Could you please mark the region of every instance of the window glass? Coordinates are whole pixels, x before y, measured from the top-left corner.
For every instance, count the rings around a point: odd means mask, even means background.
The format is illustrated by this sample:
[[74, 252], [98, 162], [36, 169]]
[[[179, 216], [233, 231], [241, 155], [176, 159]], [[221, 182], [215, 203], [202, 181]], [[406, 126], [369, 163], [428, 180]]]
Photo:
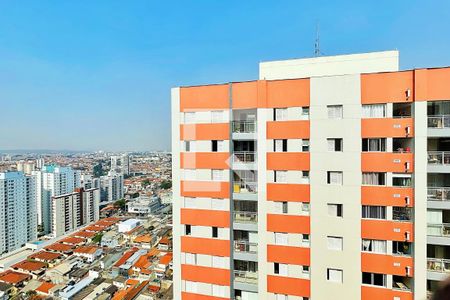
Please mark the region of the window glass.
[[327, 105], [328, 113], [328, 118], [331, 119], [341, 119], [343, 116], [343, 106], [341, 105], [329, 105], [328, 107]]
[[385, 118], [386, 116], [386, 104], [370, 104], [368, 105], [363, 105], [362, 108], [362, 118]]

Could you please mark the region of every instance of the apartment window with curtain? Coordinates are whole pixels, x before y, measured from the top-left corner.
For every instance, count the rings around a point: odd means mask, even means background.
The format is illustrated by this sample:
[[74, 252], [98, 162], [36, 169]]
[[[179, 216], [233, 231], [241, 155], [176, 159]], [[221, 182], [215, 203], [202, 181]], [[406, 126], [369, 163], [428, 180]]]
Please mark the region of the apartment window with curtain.
[[274, 171], [274, 182], [277, 183], [287, 183], [287, 171], [280, 171], [276, 170], [278, 171]]
[[366, 172], [368, 173], [362, 173], [362, 184], [365, 185], [386, 185], [386, 173], [370, 172]]
[[363, 205], [362, 208], [362, 218], [367, 219], [386, 219], [386, 207], [384, 206], [371, 206]]
[[303, 139], [302, 142], [302, 152], [309, 152], [310, 146], [309, 139]]
[[185, 253], [185, 262], [186, 264], [195, 265], [197, 264], [197, 254], [191, 253]]
[[212, 111], [211, 114], [211, 119], [212, 123], [220, 123], [224, 121], [224, 116], [223, 118], [224, 112], [222, 111]]
[[328, 215], [330, 216], [337, 217], [342, 217], [343, 215], [343, 205], [341, 204], [334, 204], [330, 203], [332, 204], [327, 204], [328, 211]]
[[371, 104], [367, 105], [362, 105], [362, 118], [385, 118], [386, 116], [386, 104]]
[[338, 269], [334, 269], [328, 268], [327, 271], [327, 280], [332, 282], [341, 283], [343, 282], [343, 270]]
[[288, 276], [288, 266], [287, 264], [275, 263], [274, 264], [274, 274], [276, 274], [284, 276]]
[[386, 138], [364, 138], [366, 139], [362, 139], [362, 151], [365, 152], [386, 152]]
[[274, 233], [275, 240], [275, 244], [280, 245], [287, 245], [288, 243], [288, 234], [286, 233]]
[[331, 119], [342, 119], [343, 117], [343, 106], [341, 105], [329, 105], [327, 106], [328, 114], [328, 118]]
[[195, 123], [195, 112], [185, 112], [184, 115], [184, 123], [186, 124], [190, 124]]
[[185, 288], [186, 292], [197, 293], [197, 282], [189, 281], [185, 281]]
[[212, 284], [212, 296], [217, 297], [226, 297], [226, 291], [230, 288], [227, 286]]
[[362, 275], [362, 283], [365, 284], [379, 286], [386, 287], [386, 275], [384, 274], [373, 273], [363, 272]]
[[328, 236], [327, 239], [327, 244], [328, 250], [342, 251], [343, 249], [343, 239], [342, 237]]
[[329, 138], [328, 140], [327, 138], [328, 147], [328, 151], [333, 152], [342, 152], [343, 150], [343, 139], [341, 138]]
[[404, 187], [408, 187], [412, 186], [412, 179], [410, 175], [406, 176], [397, 174], [393, 174], [392, 182], [393, 186]]
[[183, 170], [184, 174], [184, 179], [187, 180], [196, 180], [196, 169], [185, 169]]
[[211, 180], [214, 181], [222, 181], [224, 176], [223, 177], [224, 171], [225, 170], [213, 170], [215, 169], [211, 170]]
[[195, 198], [188, 197], [184, 197], [184, 208], [196, 208], [196, 203]]
[[274, 113], [273, 118], [274, 116], [274, 121], [284, 121], [288, 119], [288, 112], [287, 108], [274, 108]]
[[274, 140], [274, 152], [287, 152], [287, 139], [276, 139], [278, 140]]
[[343, 172], [339, 171], [328, 171], [327, 174], [327, 183], [333, 185], [342, 185], [343, 183]]
[[367, 252], [372, 252], [376, 253], [385, 254], [387, 251], [387, 241], [383, 240], [376, 240], [366, 239], [362, 239], [362, 251]]

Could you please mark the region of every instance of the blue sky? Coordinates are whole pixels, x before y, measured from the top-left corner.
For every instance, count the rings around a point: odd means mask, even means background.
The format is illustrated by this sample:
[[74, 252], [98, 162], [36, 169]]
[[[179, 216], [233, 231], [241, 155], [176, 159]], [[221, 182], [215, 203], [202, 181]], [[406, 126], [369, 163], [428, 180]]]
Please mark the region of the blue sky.
[[259, 61], [312, 56], [316, 22], [320, 21], [322, 53], [328, 55], [396, 49], [400, 50], [402, 68], [450, 65], [450, 1], [444, 1], [241, 1], [169, 1], [59, 0], [12, 1], [0, 0], [0, 149], [141, 150], [170, 150], [170, 88], [174, 86], [257, 79]]

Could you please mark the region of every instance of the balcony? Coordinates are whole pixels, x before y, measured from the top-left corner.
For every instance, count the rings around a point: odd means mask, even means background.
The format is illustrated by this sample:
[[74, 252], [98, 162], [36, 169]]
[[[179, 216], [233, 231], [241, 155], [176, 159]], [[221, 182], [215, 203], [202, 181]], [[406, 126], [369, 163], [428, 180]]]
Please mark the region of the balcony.
[[252, 224], [256, 224], [258, 220], [258, 214], [257, 212], [241, 211], [235, 211], [234, 214], [234, 221], [237, 223], [243, 223]]
[[450, 187], [430, 187], [428, 188], [427, 199], [429, 201], [450, 201]]
[[446, 151], [429, 151], [428, 154], [428, 164], [431, 165], [441, 165], [450, 166], [450, 152]]
[[254, 170], [258, 167], [256, 165], [257, 157], [257, 153], [254, 151], [235, 151], [233, 155], [233, 169], [236, 170]]
[[232, 132], [235, 133], [255, 133], [256, 131], [256, 122], [254, 121], [233, 121], [232, 124]]
[[444, 223], [440, 224], [428, 224], [427, 227], [427, 235], [429, 236], [446, 237], [450, 237], [450, 223]]
[[239, 283], [255, 285], [258, 283], [258, 273], [254, 271], [244, 271], [234, 270], [234, 276], [235, 282]]
[[427, 270], [433, 272], [446, 273], [450, 274], [450, 259], [438, 258], [427, 258]]
[[258, 243], [250, 242], [247, 240], [237, 240], [235, 241], [234, 242], [234, 251], [237, 252], [243, 252], [247, 253], [256, 254], [257, 252]]
[[431, 115], [433, 116], [428, 116], [428, 128], [438, 128], [436, 129], [450, 128], [450, 115]]
[[258, 186], [257, 182], [235, 179], [235, 181], [233, 181], [233, 198], [239, 200], [257, 200], [257, 190]]

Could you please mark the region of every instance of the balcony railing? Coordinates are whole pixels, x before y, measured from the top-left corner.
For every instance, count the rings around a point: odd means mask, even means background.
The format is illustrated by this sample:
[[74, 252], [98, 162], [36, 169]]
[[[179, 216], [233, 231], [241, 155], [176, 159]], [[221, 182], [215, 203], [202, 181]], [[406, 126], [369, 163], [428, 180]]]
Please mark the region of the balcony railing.
[[433, 116], [428, 116], [428, 128], [450, 128], [450, 115], [435, 115]]
[[236, 193], [257, 193], [257, 182], [252, 182], [241, 180], [239, 181], [234, 181], [233, 184], [233, 192]]
[[257, 253], [257, 248], [258, 244], [256, 243], [250, 242], [246, 240], [236, 240], [238, 241], [234, 241], [234, 251], [239, 252], [253, 253]]
[[255, 133], [256, 131], [256, 122], [254, 121], [233, 121], [232, 124], [232, 132], [235, 133]]
[[435, 187], [431, 188], [432, 187], [428, 188], [427, 196], [427, 200], [430, 201], [450, 201], [450, 187]]
[[427, 235], [432, 236], [450, 237], [450, 223], [443, 223], [441, 224], [428, 224], [427, 227]]
[[427, 258], [427, 270], [429, 271], [445, 273], [450, 273], [450, 259], [432, 258]]
[[445, 165], [449, 166], [450, 164], [450, 152], [446, 151], [429, 151], [428, 154], [428, 164], [435, 165]]
[[241, 271], [235, 270], [234, 273], [234, 277], [236, 282], [238, 282], [250, 284], [257, 284], [258, 280], [258, 274], [257, 272], [247, 271]]
[[244, 151], [240, 151], [238, 152], [234, 152], [233, 158], [233, 162], [236, 163], [255, 163], [256, 161], [256, 152]]
[[234, 214], [234, 221], [238, 222], [239, 223], [256, 223], [258, 220], [258, 216], [257, 212], [238, 211], [235, 211]]

